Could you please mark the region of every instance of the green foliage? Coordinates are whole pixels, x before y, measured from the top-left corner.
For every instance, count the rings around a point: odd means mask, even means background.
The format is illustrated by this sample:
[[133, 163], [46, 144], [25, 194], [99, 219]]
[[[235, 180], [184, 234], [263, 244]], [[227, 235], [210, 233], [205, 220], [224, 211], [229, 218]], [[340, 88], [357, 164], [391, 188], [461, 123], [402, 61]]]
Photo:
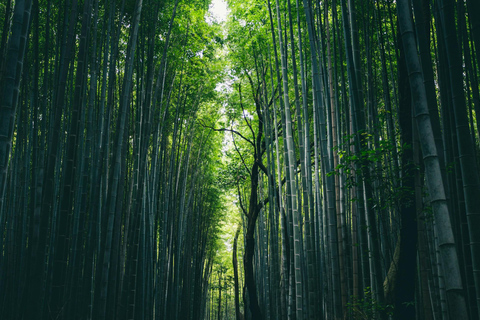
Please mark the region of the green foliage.
[[356, 296], [350, 296], [350, 302], [347, 302], [346, 306], [347, 308], [348, 318], [354, 320], [369, 320], [374, 319], [376, 314], [381, 313], [386, 314], [391, 316], [393, 314], [392, 310], [393, 306], [391, 305], [381, 305], [378, 301], [374, 299], [373, 294], [370, 287], [366, 287], [364, 290], [363, 299]]
[[[328, 176], [344, 174], [346, 179], [346, 187], [351, 188], [357, 186], [359, 180], [357, 178], [363, 179], [362, 174], [362, 169], [368, 167], [370, 171], [370, 178], [369, 183], [375, 183], [380, 185], [382, 190], [381, 197], [374, 199], [376, 206], [382, 210], [389, 210], [395, 207], [400, 203], [413, 202], [414, 189], [402, 186], [400, 181], [395, 181], [389, 173], [393, 168], [393, 161], [397, 161], [393, 157], [394, 146], [390, 140], [380, 140], [376, 141], [373, 135], [364, 132], [361, 135], [369, 147], [364, 149], [358, 153], [352, 153], [348, 150], [351, 150], [354, 142], [355, 135], [345, 136], [343, 144], [333, 150], [339, 155], [339, 162], [334, 171], [327, 173]], [[399, 148], [398, 156], [401, 156], [402, 152], [412, 148], [410, 144], [405, 144]], [[407, 174], [414, 174], [414, 172], [410, 172]], [[418, 171], [418, 168], [413, 169]]]

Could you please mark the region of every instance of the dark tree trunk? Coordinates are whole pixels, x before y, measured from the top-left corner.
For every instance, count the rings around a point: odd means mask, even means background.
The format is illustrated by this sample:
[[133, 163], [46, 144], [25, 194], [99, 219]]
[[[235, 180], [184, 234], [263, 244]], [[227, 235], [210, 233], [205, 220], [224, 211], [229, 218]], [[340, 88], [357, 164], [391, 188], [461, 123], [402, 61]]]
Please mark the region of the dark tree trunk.
[[235, 303], [235, 312], [236, 320], [243, 320], [243, 315], [240, 310], [239, 291], [239, 284], [238, 267], [237, 250], [237, 246], [238, 238], [240, 233], [241, 227], [239, 226], [235, 234], [233, 246], [232, 260], [234, 276], [234, 281]]
[[245, 253], [244, 260], [245, 284], [247, 292], [249, 309], [250, 309], [252, 320], [262, 320], [263, 318], [258, 301], [253, 264], [253, 262], [255, 251], [255, 240], [254, 236], [258, 214], [260, 210], [257, 199], [258, 185], [258, 179], [259, 171], [258, 164], [255, 162], [252, 168], [250, 179], [251, 179], [251, 187], [249, 213], [247, 216], [247, 229], [245, 237]]
[[402, 153], [402, 177], [401, 186], [402, 194], [400, 200], [401, 205], [400, 212], [401, 226], [400, 224], [399, 251], [398, 263], [396, 266], [394, 308], [394, 319], [415, 319], [415, 290], [417, 230], [416, 217], [415, 192], [415, 166], [413, 156], [413, 144], [412, 111], [411, 96], [406, 68], [404, 52], [401, 46], [401, 39], [399, 39], [400, 59], [398, 63], [399, 77], [399, 121], [401, 130], [402, 146], [404, 146]]

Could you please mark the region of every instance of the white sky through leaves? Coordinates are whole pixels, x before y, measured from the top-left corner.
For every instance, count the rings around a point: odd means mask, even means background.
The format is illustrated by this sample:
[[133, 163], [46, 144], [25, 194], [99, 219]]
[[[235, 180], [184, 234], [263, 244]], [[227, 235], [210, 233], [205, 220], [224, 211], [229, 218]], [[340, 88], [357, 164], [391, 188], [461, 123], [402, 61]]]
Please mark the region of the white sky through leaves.
[[228, 14], [227, 3], [223, 0], [212, 0], [209, 10], [212, 15], [217, 22], [223, 22], [225, 21]]

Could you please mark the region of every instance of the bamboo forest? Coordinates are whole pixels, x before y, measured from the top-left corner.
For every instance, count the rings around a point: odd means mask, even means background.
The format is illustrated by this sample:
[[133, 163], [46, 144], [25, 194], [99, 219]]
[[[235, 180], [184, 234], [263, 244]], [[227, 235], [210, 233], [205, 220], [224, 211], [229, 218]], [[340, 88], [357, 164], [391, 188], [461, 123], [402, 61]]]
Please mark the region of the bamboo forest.
[[480, 118], [480, 0], [0, 0], [0, 318], [6, 320], [429, 320], [480, 320]]

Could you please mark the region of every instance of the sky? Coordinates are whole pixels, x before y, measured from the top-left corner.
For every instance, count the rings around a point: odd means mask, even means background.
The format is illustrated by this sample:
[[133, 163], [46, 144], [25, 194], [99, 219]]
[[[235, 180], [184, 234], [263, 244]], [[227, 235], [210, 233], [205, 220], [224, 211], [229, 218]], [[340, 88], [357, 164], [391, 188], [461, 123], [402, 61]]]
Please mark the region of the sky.
[[223, 0], [212, 0], [209, 10], [210, 12], [218, 22], [222, 22], [225, 21], [228, 13], [227, 5], [225, 1]]

